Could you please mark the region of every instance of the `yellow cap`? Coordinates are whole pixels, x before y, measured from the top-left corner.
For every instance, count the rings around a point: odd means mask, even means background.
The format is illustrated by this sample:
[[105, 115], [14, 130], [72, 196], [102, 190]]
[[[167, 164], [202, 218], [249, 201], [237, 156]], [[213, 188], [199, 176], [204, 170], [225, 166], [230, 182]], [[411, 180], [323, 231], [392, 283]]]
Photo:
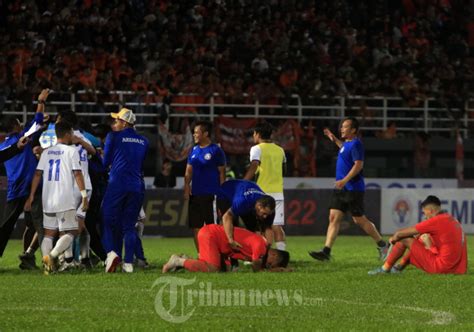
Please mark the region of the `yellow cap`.
[[120, 119], [130, 124], [134, 124], [136, 120], [136, 116], [133, 114], [132, 110], [126, 108], [122, 108], [119, 113], [110, 113], [112, 118], [116, 119]]

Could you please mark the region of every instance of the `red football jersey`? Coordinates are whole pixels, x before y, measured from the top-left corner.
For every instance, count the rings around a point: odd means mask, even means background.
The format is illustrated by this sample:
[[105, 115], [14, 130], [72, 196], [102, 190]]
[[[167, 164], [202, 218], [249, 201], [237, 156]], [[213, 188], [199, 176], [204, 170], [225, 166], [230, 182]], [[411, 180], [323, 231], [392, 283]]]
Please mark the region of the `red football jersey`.
[[229, 257], [241, 260], [253, 261], [262, 258], [266, 253], [266, 240], [260, 235], [239, 227], [234, 227], [234, 241], [240, 244], [243, 247], [233, 251], [228, 242], [227, 236], [225, 235], [224, 226], [212, 224], [204, 226], [207, 230], [213, 234], [218, 243], [218, 248], [220, 248], [221, 253], [226, 255]]
[[465, 236], [461, 224], [453, 217], [447, 213], [442, 213], [427, 220], [421, 222], [415, 226], [416, 230], [421, 234], [426, 233], [432, 237], [434, 244], [438, 249], [438, 254], [435, 261], [438, 270], [443, 273], [451, 273], [462, 274], [467, 272], [467, 245]]

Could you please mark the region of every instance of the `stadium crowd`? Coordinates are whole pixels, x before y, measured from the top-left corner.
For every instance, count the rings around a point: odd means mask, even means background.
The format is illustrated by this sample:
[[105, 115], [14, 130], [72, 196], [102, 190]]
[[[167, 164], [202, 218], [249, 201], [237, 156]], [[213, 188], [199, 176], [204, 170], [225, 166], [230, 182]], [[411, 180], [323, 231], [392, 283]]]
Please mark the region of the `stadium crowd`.
[[[213, 93], [220, 93], [219, 102], [245, 103], [258, 98], [262, 103], [273, 104], [285, 102], [284, 97], [294, 92], [304, 97], [359, 95], [402, 96], [410, 106], [427, 96], [436, 97], [443, 101], [464, 100], [471, 94], [474, 75], [474, 43], [473, 0], [385, 0], [357, 1], [343, 0], [321, 1], [235, 0], [231, 1], [211, 0], [177, 1], [159, 0], [107, 1], [69, 0], [0, 1], [0, 44], [10, 46], [0, 49], [0, 102], [6, 98], [30, 101], [46, 86], [56, 91], [73, 91], [80, 90], [99, 91], [99, 97], [94, 92], [88, 97], [96, 100], [112, 90], [133, 90], [146, 102], [159, 101], [170, 95], [193, 93], [195, 97], [174, 96], [176, 102], [203, 102]], [[157, 96], [144, 98], [144, 92], [155, 92]]]

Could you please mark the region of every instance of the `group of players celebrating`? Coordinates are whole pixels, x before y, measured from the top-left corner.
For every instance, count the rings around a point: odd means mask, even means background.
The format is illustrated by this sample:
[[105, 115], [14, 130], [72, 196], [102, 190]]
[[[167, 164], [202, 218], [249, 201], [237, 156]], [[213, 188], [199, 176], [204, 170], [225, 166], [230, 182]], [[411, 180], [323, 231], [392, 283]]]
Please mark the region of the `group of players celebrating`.
[[[9, 122], [10, 133], [1, 148], [7, 171], [8, 183], [6, 214], [0, 229], [0, 256], [2, 255], [18, 217], [24, 210], [27, 227], [24, 236], [24, 252], [20, 257], [20, 267], [25, 269], [35, 267], [34, 252], [40, 245], [45, 273], [67, 270], [79, 260], [84, 267], [91, 267], [90, 246], [104, 263], [106, 272], [115, 272], [119, 265], [124, 272], [134, 272], [134, 262], [147, 266], [137, 225], [144, 217], [142, 208], [145, 192], [143, 177], [143, 166], [148, 149], [148, 141], [134, 130], [135, 116], [131, 110], [124, 108], [118, 113], [110, 113], [115, 122], [103, 142], [91, 143], [95, 138], [77, 129], [77, 116], [71, 111], [60, 113], [54, 124], [41, 134], [42, 147], [32, 145], [44, 121], [44, 107], [50, 91], [44, 89], [39, 96], [35, 119], [23, 130], [16, 119]], [[248, 261], [254, 271], [292, 271], [288, 266], [290, 256], [285, 246], [283, 179], [286, 168], [285, 151], [271, 140], [272, 126], [266, 123], [259, 124], [254, 130], [253, 137], [255, 144], [250, 151], [250, 166], [243, 180], [225, 180], [226, 159], [223, 150], [211, 140], [212, 124], [206, 121], [195, 123], [193, 135], [196, 146], [189, 153], [185, 175], [184, 197], [188, 204], [189, 226], [193, 230], [198, 259], [192, 259], [184, 255], [172, 255], [162, 269], [163, 274], [183, 268], [189, 271], [209, 272], [238, 270], [238, 260]], [[341, 122], [340, 139], [326, 128], [324, 134], [339, 147], [336, 170], [336, 182], [329, 209], [329, 223], [325, 244], [321, 251], [309, 251], [310, 256], [321, 261], [330, 261], [332, 247], [339, 232], [340, 223], [345, 213], [350, 212], [353, 219], [376, 243], [383, 265], [368, 274], [400, 273], [409, 263], [429, 273], [467, 273], [467, 243], [460, 223], [442, 209], [440, 199], [431, 195], [422, 202], [422, 210], [427, 219], [415, 226], [398, 231], [386, 242], [364, 213], [364, 195], [365, 187], [363, 175], [364, 147], [358, 136], [359, 126], [356, 118], [346, 118]], [[100, 171], [107, 179], [104, 184], [95, 186], [89, 174], [89, 159], [93, 157]], [[97, 225], [101, 225], [101, 241], [97, 231]], [[87, 219], [94, 219], [88, 228]], [[240, 219], [245, 227], [238, 227]]]

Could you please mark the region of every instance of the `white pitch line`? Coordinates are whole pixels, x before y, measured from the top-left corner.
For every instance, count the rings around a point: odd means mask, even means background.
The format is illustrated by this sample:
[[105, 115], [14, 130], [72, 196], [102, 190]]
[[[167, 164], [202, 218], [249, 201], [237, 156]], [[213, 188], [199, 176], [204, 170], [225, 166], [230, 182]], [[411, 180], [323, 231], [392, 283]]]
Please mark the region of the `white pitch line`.
[[317, 298], [318, 300], [334, 302], [340, 302], [353, 305], [370, 306], [377, 306], [381, 307], [383, 306], [388, 307], [405, 310], [427, 313], [432, 315], [432, 320], [429, 321], [428, 324], [433, 325], [447, 325], [453, 323], [456, 319], [455, 315], [447, 311], [437, 310], [426, 308], [412, 306], [398, 305], [393, 304], [371, 303], [359, 302], [333, 298], [335, 299], [323, 298]]
[[[352, 305], [365, 306], [388, 307], [404, 310], [426, 313], [431, 315], [432, 319], [426, 324], [433, 325], [446, 325], [454, 323], [456, 319], [455, 315], [447, 311], [437, 310], [426, 308], [411, 306], [377, 303], [370, 303], [346, 300], [345, 299], [329, 298], [311, 298], [312, 300], [330, 302], [338, 302]], [[0, 312], [11, 311], [34, 311], [57, 312], [68, 312], [87, 311], [85, 310], [68, 308], [48, 307], [40, 307], [22, 306], [20, 307], [8, 307], [0, 308]], [[120, 309], [113, 309], [102, 308], [93, 310], [107, 313], [112, 312], [120, 312]], [[52, 290], [56, 288], [43, 288], [43, 290]], [[128, 313], [132, 312], [127, 309], [127, 311], [121, 310]], [[138, 311], [134, 313], [143, 313], [143, 311]], [[63, 290], [70, 290], [68, 287]], [[142, 290], [147, 292], [150, 290]], [[91, 287], [86, 290], [91, 290]], [[92, 289], [98, 289], [97, 287]], [[105, 290], [101, 288], [100, 290]]]

